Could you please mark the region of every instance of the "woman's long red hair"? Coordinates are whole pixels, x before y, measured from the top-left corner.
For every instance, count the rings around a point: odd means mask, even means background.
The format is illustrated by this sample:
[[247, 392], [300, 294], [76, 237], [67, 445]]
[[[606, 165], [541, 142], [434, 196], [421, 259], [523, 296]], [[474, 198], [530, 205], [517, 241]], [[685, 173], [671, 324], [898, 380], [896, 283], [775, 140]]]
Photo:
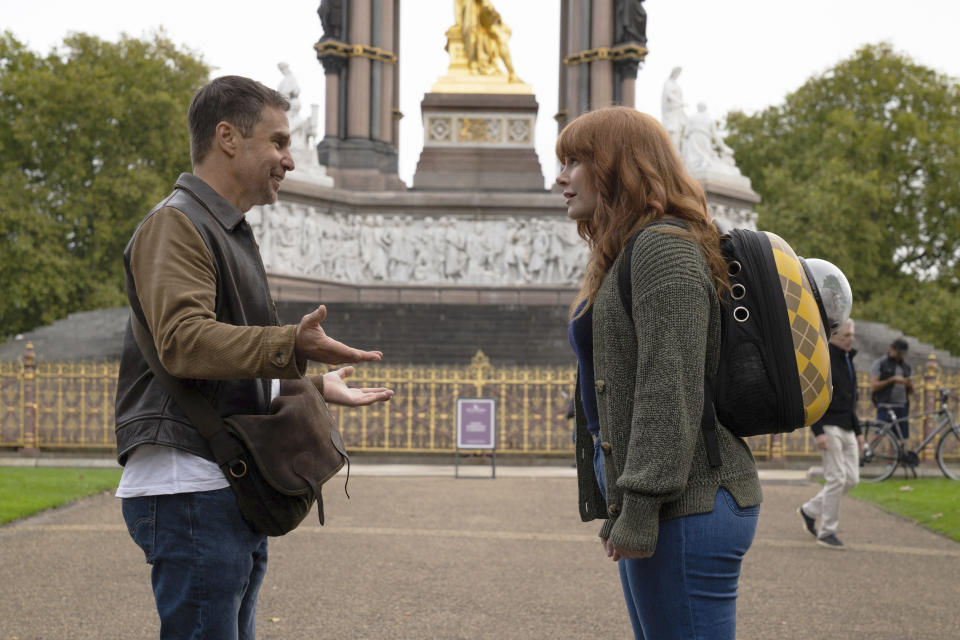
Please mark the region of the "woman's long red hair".
[[597, 194], [597, 206], [591, 219], [576, 222], [578, 233], [589, 244], [590, 256], [581, 288], [571, 308], [571, 316], [585, 300], [584, 310], [592, 304], [605, 275], [632, 235], [643, 226], [668, 215], [686, 223], [687, 229], [673, 228], [666, 232], [691, 237], [700, 247], [711, 270], [718, 296], [728, 287], [727, 267], [720, 250], [719, 235], [708, 213], [705, 195], [699, 183], [688, 175], [667, 133], [655, 118], [627, 107], [612, 107], [589, 112], [576, 118], [562, 130], [556, 144], [556, 153], [561, 162], [573, 157], [588, 171]]

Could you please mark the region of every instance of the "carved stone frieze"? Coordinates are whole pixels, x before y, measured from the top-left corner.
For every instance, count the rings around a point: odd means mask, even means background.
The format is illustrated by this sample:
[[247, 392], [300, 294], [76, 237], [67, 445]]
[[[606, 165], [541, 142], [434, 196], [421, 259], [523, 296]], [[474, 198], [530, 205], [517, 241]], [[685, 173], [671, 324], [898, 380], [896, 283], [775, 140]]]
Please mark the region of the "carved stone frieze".
[[740, 228], [756, 230], [757, 213], [750, 208], [746, 207], [739, 207], [731, 205], [714, 203], [708, 203], [709, 211], [714, 221], [724, 228], [729, 229]]
[[348, 214], [297, 203], [281, 201], [274, 205], [253, 207], [246, 217], [254, 230], [267, 271], [272, 274], [357, 284], [496, 286], [541, 285], [555, 287], [574, 287], [581, 281], [588, 256], [586, 246], [569, 220], [557, 217], [519, 218], [478, 218], [447, 216], [440, 217], [380, 214]]

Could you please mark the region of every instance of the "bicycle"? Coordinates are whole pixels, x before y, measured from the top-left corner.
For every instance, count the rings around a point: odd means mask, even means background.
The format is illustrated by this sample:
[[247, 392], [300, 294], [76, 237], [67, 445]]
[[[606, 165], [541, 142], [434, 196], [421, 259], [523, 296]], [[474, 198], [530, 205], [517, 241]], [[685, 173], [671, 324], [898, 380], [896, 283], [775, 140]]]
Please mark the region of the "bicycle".
[[864, 420], [864, 447], [860, 457], [860, 479], [867, 482], [879, 482], [890, 478], [900, 465], [904, 468], [905, 474], [908, 469], [917, 477], [916, 469], [920, 462], [919, 454], [942, 432], [936, 447], [936, 461], [941, 471], [946, 477], [960, 482], [960, 428], [948, 406], [950, 394], [949, 390], [943, 389], [939, 391], [940, 405], [939, 410], [917, 414], [913, 418], [936, 415], [940, 418], [936, 429], [930, 432], [916, 448], [911, 450], [906, 447], [899, 425], [911, 418], [897, 418], [891, 413], [891, 421]]

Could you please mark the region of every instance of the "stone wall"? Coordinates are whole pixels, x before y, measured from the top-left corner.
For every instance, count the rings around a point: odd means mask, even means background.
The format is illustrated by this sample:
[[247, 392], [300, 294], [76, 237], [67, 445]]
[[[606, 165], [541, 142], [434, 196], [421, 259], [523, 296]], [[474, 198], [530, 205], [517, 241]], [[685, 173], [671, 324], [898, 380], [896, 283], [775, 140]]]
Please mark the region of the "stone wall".
[[[384, 361], [393, 364], [466, 364], [480, 350], [496, 365], [574, 365], [575, 359], [567, 338], [567, 305], [386, 304], [382, 303], [335, 303], [328, 306], [328, 317], [323, 327], [328, 334], [356, 348], [381, 350], [384, 354]], [[308, 303], [280, 302], [278, 311], [284, 323], [294, 323], [316, 306]]]

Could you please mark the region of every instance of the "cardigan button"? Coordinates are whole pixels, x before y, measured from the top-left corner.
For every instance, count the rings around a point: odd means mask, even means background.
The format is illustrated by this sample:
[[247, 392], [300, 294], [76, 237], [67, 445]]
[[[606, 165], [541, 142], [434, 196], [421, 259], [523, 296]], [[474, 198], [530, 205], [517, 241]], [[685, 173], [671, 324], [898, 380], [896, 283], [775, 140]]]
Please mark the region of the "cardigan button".
[[620, 512], [620, 506], [617, 504], [610, 504], [608, 507], [608, 513], [612, 516], [617, 516]]
[[612, 451], [612, 445], [608, 442], [603, 441], [600, 445], [602, 450], [605, 455], [610, 455]]
[[601, 379], [595, 381], [595, 388], [597, 393], [603, 393], [605, 390], [605, 381]]
[[276, 364], [279, 366], [284, 366], [286, 363], [285, 356], [283, 352], [277, 352], [274, 359]]

